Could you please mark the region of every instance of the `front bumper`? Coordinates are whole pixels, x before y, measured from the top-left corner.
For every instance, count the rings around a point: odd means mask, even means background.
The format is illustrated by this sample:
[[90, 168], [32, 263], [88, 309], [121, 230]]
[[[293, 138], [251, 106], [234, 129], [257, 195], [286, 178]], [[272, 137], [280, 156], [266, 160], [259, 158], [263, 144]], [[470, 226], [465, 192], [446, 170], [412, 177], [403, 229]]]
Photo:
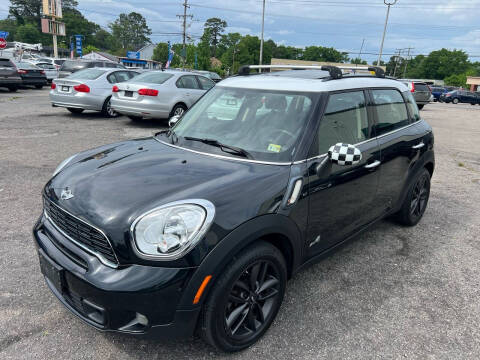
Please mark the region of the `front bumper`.
[[[104, 265], [95, 257], [83, 251], [57, 231], [43, 215], [33, 229], [33, 233], [46, 283], [54, 295], [74, 314], [88, 324], [102, 331], [111, 331], [153, 337], [187, 337], [193, 335], [201, 308], [178, 309], [178, 305], [189, 281], [196, 269], [180, 269], [133, 265], [120, 266], [115, 269]], [[46, 269], [54, 267], [56, 276], [52, 276]]]

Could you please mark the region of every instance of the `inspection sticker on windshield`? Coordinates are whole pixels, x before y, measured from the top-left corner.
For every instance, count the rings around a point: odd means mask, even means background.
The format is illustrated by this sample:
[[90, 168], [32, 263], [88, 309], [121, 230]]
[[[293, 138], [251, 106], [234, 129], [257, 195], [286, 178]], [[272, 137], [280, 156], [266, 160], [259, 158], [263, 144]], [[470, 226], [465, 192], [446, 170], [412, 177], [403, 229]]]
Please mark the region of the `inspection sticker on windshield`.
[[279, 145], [273, 144], [269, 144], [268, 149], [268, 151], [273, 152], [279, 153], [281, 150], [281, 146]]

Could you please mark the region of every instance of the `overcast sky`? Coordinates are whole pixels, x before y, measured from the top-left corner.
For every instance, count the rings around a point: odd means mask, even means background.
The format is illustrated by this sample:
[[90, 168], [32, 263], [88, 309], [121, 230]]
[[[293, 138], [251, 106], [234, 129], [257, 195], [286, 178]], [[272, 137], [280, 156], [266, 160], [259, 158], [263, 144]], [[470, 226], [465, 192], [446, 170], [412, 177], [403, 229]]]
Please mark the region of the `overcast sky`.
[[[301, 47], [311, 45], [331, 46], [341, 50], [351, 52], [351, 56], [358, 55], [364, 38], [363, 58], [370, 61], [377, 57], [366, 53], [378, 53], [386, 12], [386, 7], [381, 0], [266, 0], [265, 37], [274, 39], [276, 43]], [[480, 61], [480, 0], [398, 0], [396, 5], [392, 6], [384, 51], [386, 60], [397, 48], [414, 47], [413, 54], [427, 54], [431, 51], [445, 47], [451, 49], [462, 49], [471, 55], [473, 61]], [[138, 11], [145, 17], [153, 33], [152, 42], [168, 41], [181, 42], [181, 35], [169, 35], [165, 33], [178, 33], [182, 30], [180, 20], [175, 15], [183, 13], [182, 0], [77, 0], [81, 11], [89, 19], [105, 27], [122, 12]], [[228, 25], [227, 31], [260, 36], [262, 0], [189, 0], [190, 8], [188, 12], [194, 16], [187, 31], [193, 36], [201, 36], [204, 21], [211, 17], [219, 17], [227, 21]], [[0, 0], [0, 16], [5, 18], [10, 1]]]

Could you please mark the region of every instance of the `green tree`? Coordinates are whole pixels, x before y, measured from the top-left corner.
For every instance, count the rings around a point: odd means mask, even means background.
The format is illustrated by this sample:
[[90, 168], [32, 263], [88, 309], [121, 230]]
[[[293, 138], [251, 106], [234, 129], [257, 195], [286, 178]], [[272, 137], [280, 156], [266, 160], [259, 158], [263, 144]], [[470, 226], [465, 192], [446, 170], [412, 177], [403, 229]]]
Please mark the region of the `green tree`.
[[112, 31], [112, 34], [114, 38], [118, 39], [120, 46], [123, 51], [135, 51], [141, 48], [150, 42], [150, 36], [152, 32], [148, 26], [145, 18], [140, 13], [132, 12], [128, 14], [123, 13], [112, 23], [108, 25]]
[[225, 49], [220, 59], [225, 69], [230, 69], [230, 73], [236, 73], [238, 69], [238, 46], [240, 41], [242, 37], [240, 33], [229, 33], [222, 36], [219, 45]]
[[367, 65], [367, 61], [363, 60], [362, 59], [357, 57], [358, 58], [352, 58], [348, 61], [350, 61], [350, 63], [354, 64], [363, 65]]
[[467, 83], [467, 77], [470, 76], [475, 76], [477, 71], [473, 68], [472, 68], [461, 74], [453, 74], [449, 76], [444, 79], [446, 85], [468, 88]]
[[26, 24], [18, 26], [17, 28], [15, 37], [17, 41], [35, 44], [33, 43], [38, 43], [41, 36], [41, 34], [36, 25], [31, 23]]
[[98, 31], [102, 31], [99, 25], [86, 19], [81, 12], [75, 9], [68, 9], [63, 12], [63, 17], [62, 21], [66, 24], [66, 36], [65, 40], [68, 44], [71, 36], [77, 35], [82, 35], [85, 37], [83, 42], [84, 46], [90, 45], [97, 46], [95, 35]]
[[92, 45], [88, 45], [83, 48], [83, 52], [85, 55], [90, 53], [93, 52], [99, 51], [100, 50], [96, 47]]
[[256, 36], [245, 35], [240, 41], [238, 47], [238, 59], [239, 65], [244, 65], [257, 64], [259, 63], [259, 59], [260, 39]]
[[159, 62], [166, 63], [168, 59], [168, 44], [166, 43], [159, 43], [154, 50], [152, 59]]
[[16, 32], [17, 30], [17, 24], [16, 20], [10, 18], [6, 18], [8, 19], [0, 20], [0, 28], [2, 31], [6, 31], [10, 33], [9, 34], [6, 40], [9, 41], [14, 41]]
[[[10, 0], [11, 4], [9, 10], [9, 14], [16, 19], [18, 24], [22, 25], [30, 22], [35, 24], [40, 25], [42, 14], [42, 0]], [[78, 4], [76, 0], [62, 0], [62, 7], [63, 11], [74, 9]]]
[[204, 35], [208, 29], [209, 37], [209, 41], [211, 48], [211, 56], [216, 57], [217, 55], [217, 46], [220, 40], [221, 35], [224, 31], [227, 26], [227, 22], [219, 18], [208, 18], [204, 25]]
[[452, 51], [444, 48], [440, 50], [431, 52], [424, 60], [422, 64], [422, 77], [430, 79], [444, 79], [451, 75], [456, 75], [464, 73], [469, 69], [470, 65], [467, 54], [461, 50], [454, 50]]
[[331, 47], [330, 48], [318, 46], [310, 46], [306, 47], [303, 53], [302, 60], [315, 61], [342, 63], [348, 61], [348, 54], [340, 52], [335, 49]]

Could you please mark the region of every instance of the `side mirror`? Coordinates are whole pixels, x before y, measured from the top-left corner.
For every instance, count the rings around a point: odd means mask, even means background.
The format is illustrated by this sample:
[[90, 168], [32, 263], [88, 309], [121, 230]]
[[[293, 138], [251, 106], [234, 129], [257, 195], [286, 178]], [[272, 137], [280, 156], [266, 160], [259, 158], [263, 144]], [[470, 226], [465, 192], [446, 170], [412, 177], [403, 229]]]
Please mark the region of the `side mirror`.
[[331, 147], [328, 152], [328, 157], [332, 163], [342, 166], [348, 166], [357, 164], [361, 161], [362, 157], [361, 151], [353, 145], [340, 143], [338, 143]]
[[173, 127], [180, 119], [180, 116], [178, 115], [171, 117], [168, 123], [169, 127]]

